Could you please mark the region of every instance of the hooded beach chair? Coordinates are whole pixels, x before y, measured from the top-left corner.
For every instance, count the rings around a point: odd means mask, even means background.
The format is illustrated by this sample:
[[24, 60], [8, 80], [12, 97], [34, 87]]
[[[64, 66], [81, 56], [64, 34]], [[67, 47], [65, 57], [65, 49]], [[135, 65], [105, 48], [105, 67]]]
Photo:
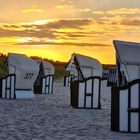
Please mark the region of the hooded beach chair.
[[30, 58], [23, 54], [8, 53], [8, 57], [7, 61], [9, 73], [11, 75], [9, 75], [1, 80], [2, 89], [1, 94], [1, 98], [12, 99], [30, 99], [34, 98], [33, 85], [37, 77], [39, 70], [39, 68], [37, 64]]
[[36, 60], [37, 64], [38, 62], [39, 68], [39, 72], [36, 80], [34, 86], [34, 92], [37, 94], [49, 94], [53, 93], [53, 82], [55, 69], [54, 67], [51, 63], [41, 60]]
[[76, 108], [101, 108], [100, 100], [101, 82], [103, 68], [100, 62], [96, 59], [92, 58], [88, 56], [86, 56], [79, 54], [73, 54], [72, 56], [75, 67], [78, 72], [78, 80], [73, 80], [71, 83], [71, 105]]
[[74, 63], [74, 55], [72, 55], [71, 59], [70, 59], [65, 68], [65, 70], [70, 74], [64, 77], [64, 86], [69, 87], [70, 87], [70, 85], [73, 79], [74, 80], [78, 80], [79, 79], [78, 74], [78, 72]]
[[107, 84], [107, 86], [116, 86], [117, 84], [117, 72], [116, 68], [112, 67], [113, 68], [109, 68], [108, 71]]
[[111, 129], [112, 131], [131, 132], [140, 132], [140, 45], [139, 43], [135, 43], [122, 41], [113, 41], [114, 44], [116, 52], [116, 60], [117, 80], [117, 85], [112, 87], [111, 92]]

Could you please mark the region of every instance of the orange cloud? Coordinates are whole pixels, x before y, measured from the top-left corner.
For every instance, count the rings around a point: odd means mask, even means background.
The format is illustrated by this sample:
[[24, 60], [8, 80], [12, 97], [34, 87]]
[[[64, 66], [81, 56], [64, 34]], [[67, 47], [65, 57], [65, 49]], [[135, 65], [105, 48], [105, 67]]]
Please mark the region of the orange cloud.
[[92, 14], [103, 15], [106, 13], [103, 11], [93, 11]]
[[101, 47], [106, 47], [110, 46], [110, 44], [96, 43], [87, 43], [73, 42], [59, 42], [61, 43], [57, 42], [53, 42], [47, 41], [49, 42], [37, 41], [26, 41], [24, 42], [20, 42], [15, 44], [18, 45], [57, 45], [61, 46], [59, 45], [68, 46], [73, 46], [86, 47], [86, 46], [91, 47], [96, 47], [94, 46]]
[[92, 10], [89, 8], [82, 8], [84, 9], [80, 9], [77, 11], [82, 12], [90, 12]]
[[126, 19], [122, 20], [121, 24], [124, 25], [136, 26], [140, 26], [140, 19], [134, 19], [136, 18], [132, 19]]
[[[27, 24], [17, 24], [13, 25], [13, 24], [4, 25], [0, 27], [0, 37], [17, 37], [15, 36], [22, 37], [29, 37], [44, 38], [57, 39], [58, 36], [60, 38], [63, 34], [65, 37], [66, 33], [62, 33], [63, 30], [68, 29], [69, 29], [71, 33], [73, 29], [74, 31], [78, 30], [82, 30], [87, 26], [93, 23], [93, 21], [88, 19], [64, 19], [62, 20], [51, 20], [47, 22], [44, 22], [44, 24], [35, 24], [34, 21], [31, 25], [31, 23]], [[81, 34], [74, 34], [77, 36], [81, 36]], [[40, 23], [39, 20], [38, 23]], [[62, 31], [60, 31], [61, 29]]]
[[[139, 35], [140, 31], [139, 27], [140, 21], [140, 17], [136, 16], [134, 18], [128, 19], [127, 16], [119, 15], [114, 16], [104, 16], [97, 19], [89, 18], [85, 19], [79, 18], [58, 19], [40, 20], [34, 22], [15, 24], [0, 24], [0, 42], [1, 48], [0, 46], [1, 51], [5, 51], [6, 53], [12, 50], [20, 52], [24, 50], [27, 55], [39, 55], [43, 57], [47, 57], [53, 60], [55, 55], [56, 60], [67, 61], [71, 53], [76, 52], [91, 56], [98, 58], [101, 62], [106, 63], [113, 63], [115, 59], [115, 53], [113, 50], [112, 40], [116, 39], [117, 40], [122, 39], [120, 40], [136, 41], [136, 43], [139, 39]], [[48, 52], [48, 56], [44, 55]], [[67, 50], [67, 55], [65, 54]], [[62, 54], [64, 54], [62, 59]], [[7, 46], [7, 49], [4, 47]], [[22, 50], [19, 48], [23, 48]], [[134, 26], [127, 26], [132, 25]]]
[[91, 9], [89, 8], [76, 8], [74, 5], [70, 4], [66, 5], [68, 4], [60, 4], [62, 5], [58, 5], [57, 4], [56, 9], [64, 11], [68, 13], [72, 13], [70, 14], [75, 13], [77, 16], [77, 14], [84, 13], [91, 12]]
[[93, 11], [92, 14], [103, 15], [127, 15], [140, 14], [140, 9], [138, 8], [123, 8], [119, 9], [115, 9], [106, 11]]
[[117, 15], [115, 14], [124, 15], [129, 14], [127, 15], [132, 14], [140, 14], [140, 9], [136, 8], [120, 8], [122, 9], [117, 9], [111, 10], [106, 12], [106, 14]]
[[64, 4], [62, 5], [57, 5], [56, 8], [59, 9], [66, 10], [67, 9], [74, 8], [74, 5], [70, 5]]
[[22, 13], [43, 13], [45, 11], [43, 9], [39, 8], [35, 5], [34, 5], [30, 8], [24, 9], [23, 8]]

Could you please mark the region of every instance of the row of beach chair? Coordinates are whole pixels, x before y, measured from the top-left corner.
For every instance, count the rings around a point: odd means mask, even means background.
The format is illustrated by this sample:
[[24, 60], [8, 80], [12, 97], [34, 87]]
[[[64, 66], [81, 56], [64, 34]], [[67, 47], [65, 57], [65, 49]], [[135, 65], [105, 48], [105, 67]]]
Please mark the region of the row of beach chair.
[[[70, 86], [70, 103], [74, 108], [97, 109], [101, 109], [101, 103], [100, 99], [101, 95], [101, 85], [104, 80], [107, 80], [107, 86], [111, 86], [111, 131], [130, 132], [140, 132], [140, 44], [136, 43], [120, 41], [113, 41], [116, 52], [116, 67], [104, 71], [102, 64], [96, 59], [76, 53], [72, 54], [71, 58], [66, 67], [66, 71], [70, 74], [64, 78], [64, 86]], [[9, 99], [33, 99], [35, 94], [49, 94], [53, 93], [53, 79], [55, 70], [53, 65], [48, 62], [40, 60], [34, 60], [22, 54], [9, 53], [8, 55], [7, 62], [9, 74], [5, 77], [0, 79], [0, 98]]]
[[73, 54], [71, 58], [66, 67], [66, 71], [70, 74], [64, 78], [64, 85], [70, 87], [71, 97], [71, 103], [72, 107], [77, 108], [85, 108], [100, 109], [101, 107], [100, 96], [101, 98], [101, 84], [103, 80], [107, 80], [107, 86], [111, 86], [111, 131], [132, 132], [140, 132], [140, 44], [136, 43], [121, 41], [113, 41], [114, 46], [116, 51], [116, 67], [107, 70], [103, 70], [103, 67], [99, 61], [93, 58], [86, 56], [78, 54]]
[[6, 64], [7, 64], [9, 73], [10, 74], [5, 77], [0, 79], [0, 98], [9, 99], [33, 99], [34, 97], [34, 93], [37, 94], [49, 94], [53, 93], [53, 84], [54, 70], [55, 72], [54, 67], [51, 63], [41, 60], [34, 60], [30, 58], [23, 54], [21, 54], [9, 53], [8, 56]]

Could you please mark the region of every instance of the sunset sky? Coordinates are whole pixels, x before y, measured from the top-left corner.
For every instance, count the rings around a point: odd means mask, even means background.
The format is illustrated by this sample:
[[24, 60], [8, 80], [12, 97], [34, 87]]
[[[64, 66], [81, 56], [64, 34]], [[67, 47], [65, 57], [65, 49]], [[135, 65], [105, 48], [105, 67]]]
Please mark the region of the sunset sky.
[[127, 41], [140, 42], [140, 0], [0, 0], [0, 52], [6, 54], [9, 52], [22, 53], [26, 54], [29, 56], [39, 56], [45, 58], [61, 61], [68, 61], [72, 53], [79, 53], [93, 57], [98, 59], [103, 63], [109, 64], [110, 63], [115, 63], [115, 53], [114, 48], [112, 42], [114, 40], [123, 40]]

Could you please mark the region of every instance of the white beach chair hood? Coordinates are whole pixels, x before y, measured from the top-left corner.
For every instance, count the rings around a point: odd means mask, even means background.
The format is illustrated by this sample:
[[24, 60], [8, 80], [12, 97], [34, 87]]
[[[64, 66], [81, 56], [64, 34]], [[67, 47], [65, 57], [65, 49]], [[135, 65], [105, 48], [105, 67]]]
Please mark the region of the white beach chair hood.
[[87, 78], [93, 76], [97, 76], [102, 77], [102, 73], [103, 69], [102, 65], [97, 59], [89, 57], [90, 56], [86, 56], [79, 54], [72, 54], [74, 55], [74, 59], [77, 61], [78, 67], [79, 67], [84, 78]]
[[42, 62], [44, 69], [45, 76], [48, 75], [54, 75], [55, 70], [54, 66], [50, 63], [45, 61], [42, 61]]
[[32, 90], [33, 86], [34, 83], [37, 77], [39, 71], [39, 67], [38, 67], [37, 63], [30, 58], [25, 55], [22, 54], [8, 53], [8, 65], [9, 73], [12, 74], [16, 74], [16, 89], [25, 90]]
[[140, 78], [140, 44], [138, 43], [127, 42], [121, 41], [116, 41], [116, 40], [113, 42], [115, 47], [116, 51], [117, 58], [121, 66], [120, 65], [121, 69], [121, 70], [125, 75], [128, 82], [132, 81], [132, 80]]
[[71, 75], [77, 76], [78, 74], [78, 70], [77, 72], [76, 65], [74, 63], [74, 55], [72, 55], [71, 58], [66, 67], [66, 71], [70, 72]]
[[54, 65], [49, 62], [42, 60], [34, 60], [38, 63], [39, 67], [41, 63], [42, 63], [45, 76], [50, 75], [54, 75], [55, 71]]
[[[69, 63], [69, 67], [66, 67], [70, 69], [71, 66], [73, 66], [76, 71], [78, 70], [77, 69], [80, 69], [81, 72], [84, 78], [87, 78], [93, 76], [97, 76], [102, 77], [102, 74], [103, 68], [101, 64], [97, 59], [87, 56], [86, 56], [79, 54], [74, 53], [74, 55], [73, 53], [71, 59]], [[78, 68], [76, 69], [76, 67]]]

